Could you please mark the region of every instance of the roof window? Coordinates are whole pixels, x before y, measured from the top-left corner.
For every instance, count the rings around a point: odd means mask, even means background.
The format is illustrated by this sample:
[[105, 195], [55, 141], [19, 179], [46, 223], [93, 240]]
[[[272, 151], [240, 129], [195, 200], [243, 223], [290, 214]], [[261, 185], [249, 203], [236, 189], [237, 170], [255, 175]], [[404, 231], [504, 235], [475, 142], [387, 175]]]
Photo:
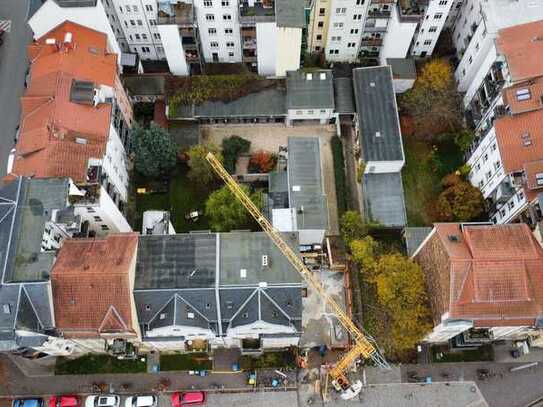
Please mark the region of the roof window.
[[320, 80], [325, 80], [326, 78], [326, 73], [322, 72], [321, 74], [320, 72]]
[[240, 269], [240, 278], [242, 279], [246, 279], [247, 277], [247, 270], [245, 269]]
[[527, 132], [523, 134], [522, 133], [521, 137], [523, 145], [523, 146], [528, 147], [532, 145], [532, 141], [529, 133]]
[[306, 79], [309, 81], [313, 79], [313, 77], [312, 73], [307, 73], [306, 75]]

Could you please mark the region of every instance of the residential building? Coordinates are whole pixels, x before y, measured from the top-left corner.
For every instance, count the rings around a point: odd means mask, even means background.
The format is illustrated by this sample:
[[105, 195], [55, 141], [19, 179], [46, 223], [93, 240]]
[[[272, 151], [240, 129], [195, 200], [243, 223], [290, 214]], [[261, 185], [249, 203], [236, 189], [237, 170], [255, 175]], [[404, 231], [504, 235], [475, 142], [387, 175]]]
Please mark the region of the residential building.
[[321, 124], [329, 123], [334, 116], [334, 98], [332, 70], [323, 70], [321, 71], [306, 72], [300, 71], [288, 71], [287, 76], [287, 124], [292, 124], [299, 121], [317, 121]]
[[412, 256], [420, 264], [425, 275], [429, 301], [434, 321], [434, 328], [425, 338], [426, 342], [437, 343], [451, 342], [454, 346], [477, 346], [485, 342], [506, 339], [523, 339], [529, 336], [539, 337], [543, 305], [543, 282], [542, 278], [543, 250], [532, 234], [528, 226], [524, 224], [501, 225], [444, 223], [436, 225]]
[[322, 245], [329, 225], [328, 207], [324, 188], [322, 171], [319, 139], [315, 137], [288, 137], [287, 171], [281, 171], [270, 174], [269, 186], [269, 196], [272, 202], [269, 204], [272, 222], [276, 229], [283, 232], [298, 232], [300, 245]]
[[49, 275], [51, 268], [54, 263], [57, 250], [67, 238], [81, 235], [81, 219], [75, 216], [69, 205], [70, 181], [66, 178], [38, 178], [18, 177], [0, 188], [0, 254], [1, 273], [0, 286], [0, 351], [11, 351], [23, 347], [31, 347], [40, 350], [48, 349], [54, 353], [65, 353], [65, 349], [53, 338], [55, 321], [52, 310], [52, 296]]
[[69, 177], [73, 182], [70, 192], [70, 202], [74, 206], [75, 214], [88, 223], [93, 234], [102, 235], [110, 231], [123, 232], [132, 231], [123, 214], [128, 197], [128, 165], [127, 152], [130, 147], [129, 131], [133, 120], [131, 106], [118, 75], [117, 56], [107, 51], [107, 35], [71, 22], [65, 22], [29, 45], [28, 52], [31, 61], [29, 85], [21, 101], [22, 109], [19, 139], [16, 144], [14, 161], [7, 178], [23, 175], [41, 178], [52, 177]]
[[60, 251], [52, 268], [51, 280], [55, 327], [59, 337], [65, 341], [65, 348], [70, 348], [71, 353], [105, 353], [119, 340], [139, 343], [140, 335], [134, 299], [132, 293], [134, 285], [138, 239], [138, 233], [126, 233], [124, 234], [111, 234], [103, 239], [71, 239], [66, 241]]
[[543, 158], [543, 151], [539, 151], [538, 146], [543, 136], [537, 126], [543, 112], [541, 105], [543, 64], [537, 57], [543, 50], [543, 43], [533, 39], [543, 35], [543, 23], [540, 21], [507, 28], [499, 31], [495, 46], [498, 53], [489, 75], [484, 81], [469, 106], [469, 117], [474, 120], [476, 128], [475, 140], [468, 154], [467, 162], [470, 166], [470, 182], [480, 189], [487, 203], [491, 218], [495, 223], [506, 223], [519, 219], [534, 224], [541, 218], [541, 207], [539, 203], [539, 194], [541, 187], [537, 180], [540, 173], [539, 163]]
[[[301, 277], [264, 232], [233, 232], [229, 233], [196, 233], [167, 236], [140, 236], [134, 294], [140, 324], [145, 345], [151, 349], [166, 351], [171, 350], [214, 349], [218, 347], [237, 347], [243, 351], [250, 352], [273, 348], [282, 348], [297, 344], [301, 334], [302, 292]], [[298, 249], [298, 237], [296, 233], [285, 233], [284, 238], [293, 249]]]
[[353, 69], [353, 82], [356, 106], [355, 127], [358, 136], [357, 143], [361, 153], [360, 165], [364, 170], [363, 181], [364, 198], [363, 206], [365, 219], [377, 222], [389, 227], [403, 227], [406, 223], [406, 218], [401, 173], [405, 160], [393, 83], [392, 69], [389, 65], [379, 67], [359, 68]]

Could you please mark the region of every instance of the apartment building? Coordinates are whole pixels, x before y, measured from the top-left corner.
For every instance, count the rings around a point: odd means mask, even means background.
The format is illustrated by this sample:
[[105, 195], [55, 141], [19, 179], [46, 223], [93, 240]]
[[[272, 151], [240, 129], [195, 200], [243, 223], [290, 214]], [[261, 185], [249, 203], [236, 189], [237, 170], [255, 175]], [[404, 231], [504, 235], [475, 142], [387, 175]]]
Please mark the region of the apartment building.
[[359, 60], [367, 63], [384, 64], [387, 58], [404, 58], [410, 55], [422, 57], [430, 56], [445, 25], [451, 10], [455, 10], [459, 0], [386, 0], [382, 1], [370, 0], [318, 0], [313, 3], [308, 30], [308, 49], [314, 53], [324, 52], [326, 60], [332, 62], [353, 62]]
[[448, 343], [455, 347], [475, 347], [498, 340], [521, 340], [530, 337], [537, 340], [541, 332], [541, 311], [543, 303], [543, 283], [541, 270], [543, 257], [543, 250], [532, 234], [528, 226], [524, 224], [504, 225], [443, 223], [434, 225], [432, 230], [416, 250], [412, 257], [421, 267], [425, 276], [428, 295], [435, 327], [424, 340], [431, 343]]
[[476, 137], [468, 155], [467, 163], [471, 166], [470, 177], [471, 183], [480, 189], [486, 201], [492, 221], [499, 223], [506, 223], [519, 219], [534, 225], [541, 217], [541, 206], [539, 199], [541, 171], [539, 163], [543, 160], [543, 152], [538, 147], [543, 140], [542, 135], [537, 125], [543, 113], [541, 104], [543, 65], [539, 57], [543, 51], [543, 42], [537, 39], [543, 37], [543, 22], [537, 21], [500, 30], [494, 43], [495, 53], [490, 70], [484, 78], [475, 96], [469, 106], [468, 114], [476, 128]]
[[118, 76], [117, 55], [109, 53], [107, 35], [71, 22], [64, 22], [31, 44], [28, 49], [29, 58], [31, 62], [28, 88], [21, 99], [22, 111], [19, 137], [16, 144], [12, 168], [8, 169], [7, 179], [22, 175], [40, 178], [55, 177], [67, 177], [71, 179], [70, 200], [75, 209], [75, 214], [88, 223], [89, 230], [98, 235], [106, 234], [110, 231], [125, 232], [132, 230], [123, 215], [128, 197], [128, 164], [127, 153], [130, 148], [129, 132], [133, 119], [132, 108]]

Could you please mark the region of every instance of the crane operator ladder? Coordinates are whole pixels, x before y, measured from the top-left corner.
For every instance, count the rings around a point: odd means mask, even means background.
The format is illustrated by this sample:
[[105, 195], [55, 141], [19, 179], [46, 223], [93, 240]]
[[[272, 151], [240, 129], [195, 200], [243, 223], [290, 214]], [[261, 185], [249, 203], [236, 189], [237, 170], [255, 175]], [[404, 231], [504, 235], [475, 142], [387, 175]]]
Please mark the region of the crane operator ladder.
[[389, 365], [380, 353], [373, 341], [360, 330], [336, 301], [329, 296], [321, 283], [305, 265], [301, 259], [283, 239], [281, 235], [263, 215], [257, 207], [212, 153], [208, 153], [206, 159], [217, 174], [225, 183], [236, 198], [240, 201], [269, 237], [297, 271], [305, 280], [320, 296], [335, 315], [344, 328], [350, 335], [355, 344], [349, 351], [329, 372], [335, 384], [344, 390], [348, 389], [350, 385], [345, 373], [346, 369], [350, 366], [361, 356], [367, 359], [371, 359], [378, 366], [388, 369]]

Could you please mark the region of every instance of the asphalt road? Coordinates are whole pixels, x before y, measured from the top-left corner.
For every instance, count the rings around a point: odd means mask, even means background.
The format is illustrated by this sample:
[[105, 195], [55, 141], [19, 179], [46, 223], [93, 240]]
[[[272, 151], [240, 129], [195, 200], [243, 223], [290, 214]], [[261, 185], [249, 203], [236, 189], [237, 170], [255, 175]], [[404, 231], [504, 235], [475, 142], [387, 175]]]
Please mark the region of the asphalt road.
[[20, 99], [24, 90], [24, 80], [28, 64], [26, 53], [26, 46], [32, 39], [32, 34], [26, 20], [31, 11], [37, 7], [36, 1], [28, 0], [0, 0], [0, 19], [7, 19], [12, 21], [11, 32], [3, 34], [4, 43], [0, 48], [0, 178], [6, 174], [6, 168], [9, 152], [13, 148], [16, 128], [19, 122], [20, 114]]

